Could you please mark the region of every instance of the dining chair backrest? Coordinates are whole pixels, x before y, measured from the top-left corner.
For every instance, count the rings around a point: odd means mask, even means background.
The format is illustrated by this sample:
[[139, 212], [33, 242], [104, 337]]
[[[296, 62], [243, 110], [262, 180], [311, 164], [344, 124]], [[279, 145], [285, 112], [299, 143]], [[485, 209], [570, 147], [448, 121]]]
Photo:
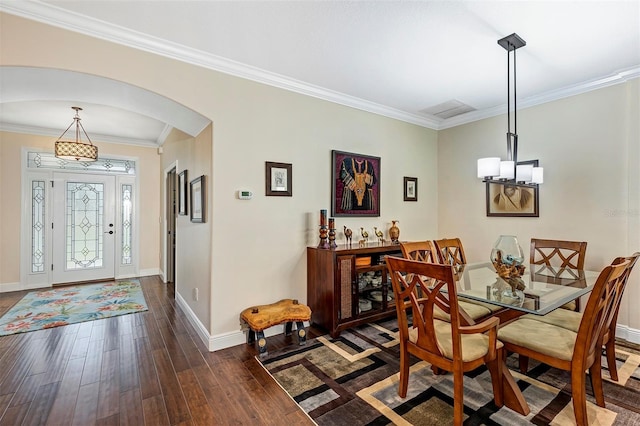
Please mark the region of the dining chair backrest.
[[460, 325], [458, 318], [458, 308], [453, 270], [450, 266], [423, 262], [413, 260], [388, 257], [387, 262], [391, 277], [397, 311], [399, 332], [401, 341], [409, 340], [409, 313], [412, 319], [411, 326], [417, 329], [417, 338], [416, 345], [437, 356], [443, 356], [437, 344], [436, 333], [434, 326], [434, 310], [436, 306], [446, 313], [450, 314], [454, 354], [460, 349], [460, 337], [457, 331]]
[[424, 241], [408, 242], [401, 242], [400, 244], [403, 255], [404, 258], [419, 261], [431, 263], [439, 263], [438, 257], [436, 251], [435, 245], [429, 239]]
[[574, 361], [580, 359], [585, 360], [585, 367], [589, 367], [597, 357], [598, 361], [601, 355], [602, 339], [607, 330], [615, 311], [616, 303], [621, 295], [624, 285], [625, 278], [631, 262], [625, 259], [623, 262], [609, 265], [602, 270], [589, 296], [580, 324], [573, 357]]
[[544, 265], [555, 268], [568, 268], [582, 270], [584, 266], [587, 244], [585, 241], [572, 241], [532, 238], [530, 245], [530, 265]]
[[460, 238], [446, 238], [444, 239], [434, 240], [434, 244], [437, 250], [439, 263], [455, 266], [463, 265], [467, 263], [466, 257], [464, 251]]
[[[612, 303], [613, 305], [609, 313], [609, 317], [605, 321], [605, 325], [602, 333], [605, 334], [609, 331], [615, 334], [615, 329], [620, 306], [625, 289], [630, 275], [636, 263], [640, 257], [640, 252], [636, 252], [632, 255], [627, 257], [620, 257], [615, 259], [612, 264], [615, 265], [626, 262], [629, 262], [627, 269], [626, 269], [622, 278], [618, 284], [618, 287], [615, 292], [616, 296]], [[612, 336], [608, 336], [608, 339], [612, 339]]]

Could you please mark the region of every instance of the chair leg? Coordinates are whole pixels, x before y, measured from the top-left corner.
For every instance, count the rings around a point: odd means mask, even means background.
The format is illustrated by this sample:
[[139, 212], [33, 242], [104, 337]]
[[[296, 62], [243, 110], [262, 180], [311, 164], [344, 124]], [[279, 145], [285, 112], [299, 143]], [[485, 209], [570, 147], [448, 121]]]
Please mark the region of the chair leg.
[[607, 362], [608, 367], [610, 376], [612, 380], [617, 381], [619, 380], [618, 376], [616, 360], [615, 349], [615, 336], [610, 335], [609, 339], [605, 345]]
[[407, 394], [408, 386], [409, 370], [410, 360], [410, 356], [407, 351], [406, 348], [401, 345], [400, 352], [400, 362], [399, 383], [398, 394], [401, 398], [405, 398]]
[[603, 385], [602, 378], [600, 356], [589, 369], [591, 382], [594, 395], [597, 405], [601, 407], [605, 407], [605, 403], [603, 391]]
[[519, 367], [520, 371], [522, 374], [526, 374], [528, 370], [528, 367], [529, 357], [519, 354], [518, 357], [519, 363]]
[[573, 405], [576, 422], [578, 426], [584, 426], [588, 425], [588, 421], [586, 405], [585, 373], [584, 369], [576, 368], [574, 367], [571, 372], [571, 382]]
[[463, 421], [464, 413], [464, 405], [463, 396], [464, 392], [463, 383], [463, 373], [461, 368], [457, 370], [454, 366], [454, 376], [453, 380], [454, 388], [454, 426], [462, 425]]

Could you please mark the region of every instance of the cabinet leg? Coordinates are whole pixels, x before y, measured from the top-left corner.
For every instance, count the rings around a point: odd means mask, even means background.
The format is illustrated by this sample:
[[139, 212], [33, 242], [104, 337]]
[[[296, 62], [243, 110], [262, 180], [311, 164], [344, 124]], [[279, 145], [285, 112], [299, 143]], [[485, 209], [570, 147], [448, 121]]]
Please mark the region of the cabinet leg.
[[299, 345], [305, 345], [306, 343], [306, 331], [304, 328], [304, 323], [300, 321], [298, 321], [297, 323], [296, 321], [297, 329], [297, 333], [298, 337]]
[[267, 356], [268, 352], [267, 351], [267, 342], [263, 331], [258, 331], [257, 334], [257, 338], [259, 351], [259, 355], [261, 358]]

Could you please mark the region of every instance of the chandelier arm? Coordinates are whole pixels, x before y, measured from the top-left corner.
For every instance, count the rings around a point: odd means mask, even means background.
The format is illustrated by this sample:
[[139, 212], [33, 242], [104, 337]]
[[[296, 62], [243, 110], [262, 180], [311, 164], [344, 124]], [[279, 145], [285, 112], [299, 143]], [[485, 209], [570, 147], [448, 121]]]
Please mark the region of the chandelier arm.
[[518, 134], [517, 129], [517, 86], [516, 75], [517, 71], [516, 58], [517, 50], [514, 45], [513, 56], [514, 54], [514, 67], [513, 72], [514, 76], [513, 81], [514, 79], [514, 132], [516, 135]]
[[66, 133], [71, 127], [74, 124], [75, 120], [75, 118], [66, 129], [59, 137], [57, 140], [60, 140]]
[[510, 81], [510, 56], [509, 49], [507, 49], [507, 109], [508, 125], [507, 138], [508, 144], [507, 148], [508, 154], [507, 159], [511, 161], [511, 110], [510, 106], [511, 102], [510, 89], [511, 88]]
[[[86, 131], [80, 121], [78, 119], [78, 124], [81, 129], [82, 127], [82, 130], [90, 144], [93, 145], [92, 142], [89, 137]], [[79, 132], [77, 128], [77, 130], [79, 136]], [[77, 139], [78, 141], [78, 138]]]

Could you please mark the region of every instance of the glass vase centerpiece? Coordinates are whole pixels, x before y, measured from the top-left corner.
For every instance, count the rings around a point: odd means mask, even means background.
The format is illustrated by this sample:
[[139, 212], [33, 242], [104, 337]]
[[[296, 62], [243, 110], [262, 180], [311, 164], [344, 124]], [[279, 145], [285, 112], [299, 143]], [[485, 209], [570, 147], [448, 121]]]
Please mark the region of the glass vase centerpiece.
[[494, 245], [491, 254], [491, 260], [497, 273], [509, 286], [503, 291], [502, 296], [516, 299], [517, 300], [523, 300], [524, 296], [523, 291], [525, 287], [522, 277], [525, 270], [524, 261], [524, 255], [516, 237], [512, 235], [501, 235]]

